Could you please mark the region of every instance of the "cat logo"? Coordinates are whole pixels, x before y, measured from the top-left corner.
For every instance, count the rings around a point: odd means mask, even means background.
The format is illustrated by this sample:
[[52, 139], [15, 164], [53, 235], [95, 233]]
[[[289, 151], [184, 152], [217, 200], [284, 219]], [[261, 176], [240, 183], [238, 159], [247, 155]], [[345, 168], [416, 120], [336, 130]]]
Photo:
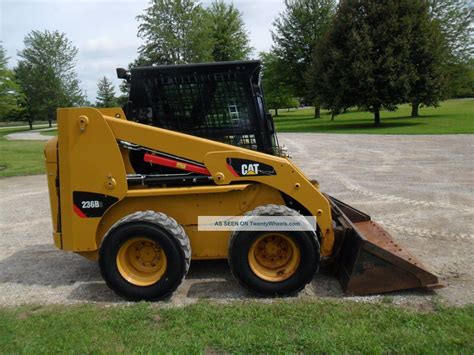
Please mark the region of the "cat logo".
[[243, 176], [254, 175], [258, 175], [259, 171], [258, 169], [260, 164], [256, 163], [252, 164], [242, 164], [241, 167], [241, 172]]
[[241, 177], [246, 176], [266, 176], [277, 175], [273, 167], [269, 165], [251, 160], [234, 158], [227, 158], [228, 167], [232, 175]]

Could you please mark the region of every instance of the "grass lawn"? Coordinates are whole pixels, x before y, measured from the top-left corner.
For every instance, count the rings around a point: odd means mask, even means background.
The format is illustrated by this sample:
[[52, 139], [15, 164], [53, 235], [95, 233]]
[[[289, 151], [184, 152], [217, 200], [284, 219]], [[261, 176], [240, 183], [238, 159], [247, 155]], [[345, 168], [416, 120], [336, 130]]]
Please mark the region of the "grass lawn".
[[411, 109], [410, 105], [401, 105], [396, 112], [381, 111], [381, 118], [382, 126], [378, 128], [373, 127], [373, 114], [368, 112], [359, 112], [354, 110], [338, 116], [332, 122], [329, 112], [323, 110], [321, 119], [314, 119], [314, 112], [313, 108], [300, 109], [293, 111], [279, 110], [279, 116], [275, 118], [277, 132], [308, 132], [331, 133], [352, 133], [375, 134], [447, 134], [474, 133], [474, 99], [458, 99], [443, 101], [439, 108], [420, 108], [421, 118], [410, 118]]
[[41, 133], [42, 135], [51, 136], [56, 136], [57, 134], [57, 129], [53, 129], [55, 130], [42, 131]]
[[[9, 121], [3, 121], [1, 122], [0, 123], [0, 131], [1, 129], [12, 128], [29, 128], [29, 126], [27, 122]], [[47, 121], [35, 121], [33, 125], [34, 129], [45, 128], [47, 128], [49, 125]]]
[[25, 140], [12, 141], [6, 140], [4, 136], [11, 133], [23, 131], [28, 131], [28, 128], [6, 128], [0, 130], [0, 177], [5, 177], [23, 175], [39, 174], [44, 173], [44, 156], [43, 152], [45, 141], [23, 141]]
[[11, 309], [0, 309], [0, 353], [95, 353], [99, 352], [168, 353], [317, 353], [474, 353], [474, 305], [461, 308], [446, 308], [438, 305], [436, 311], [424, 312], [406, 310], [392, 305], [326, 301], [314, 301], [276, 301], [272, 304], [257, 302], [244, 302], [222, 305], [201, 302], [195, 305], [178, 308], [157, 308], [145, 303], [116, 307], [101, 307], [90, 305], [44, 308], [28, 306]]

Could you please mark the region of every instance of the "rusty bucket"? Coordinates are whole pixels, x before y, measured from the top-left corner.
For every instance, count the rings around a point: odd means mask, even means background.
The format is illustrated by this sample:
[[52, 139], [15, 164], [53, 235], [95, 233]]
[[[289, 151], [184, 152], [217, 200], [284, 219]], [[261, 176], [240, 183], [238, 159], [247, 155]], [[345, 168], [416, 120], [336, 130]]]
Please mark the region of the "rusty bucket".
[[368, 215], [330, 196], [326, 195], [332, 206], [333, 218], [337, 225], [336, 229], [339, 241], [339, 250], [337, 258], [337, 276], [345, 293], [349, 295], [366, 295], [418, 288], [431, 289], [443, 287], [439, 282], [437, 276], [426, 269], [420, 261], [398, 242], [393, 239], [390, 234], [378, 224], [372, 221]]

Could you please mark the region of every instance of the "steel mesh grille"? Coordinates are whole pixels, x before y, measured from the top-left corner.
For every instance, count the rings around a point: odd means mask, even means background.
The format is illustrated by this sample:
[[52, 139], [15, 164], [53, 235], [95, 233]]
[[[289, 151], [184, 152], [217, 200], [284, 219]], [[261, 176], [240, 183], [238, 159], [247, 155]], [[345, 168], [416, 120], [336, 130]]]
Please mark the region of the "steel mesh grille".
[[249, 84], [244, 81], [249, 78], [236, 73], [218, 73], [214, 74], [197, 74], [190, 76], [176, 76], [172, 77], [163, 75], [145, 80], [146, 93], [150, 96], [148, 102], [152, 103], [152, 123], [157, 126], [219, 141], [255, 150], [257, 146], [252, 115], [249, 106], [248, 93], [246, 89]]

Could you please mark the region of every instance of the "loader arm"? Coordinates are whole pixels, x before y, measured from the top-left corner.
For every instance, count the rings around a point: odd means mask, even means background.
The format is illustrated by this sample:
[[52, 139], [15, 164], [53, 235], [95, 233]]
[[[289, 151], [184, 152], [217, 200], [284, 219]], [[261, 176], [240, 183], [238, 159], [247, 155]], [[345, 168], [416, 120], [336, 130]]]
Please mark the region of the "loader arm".
[[[301, 170], [296, 167], [289, 159], [270, 155], [197, 137], [123, 120], [116, 119], [115, 117], [105, 116], [106, 121], [110, 127], [116, 139], [126, 141], [158, 151], [172, 154], [193, 161], [204, 164], [211, 174], [213, 181], [219, 186], [242, 182], [255, 182], [267, 185], [280, 191], [285, 194], [290, 196], [308, 210], [312, 215], [317, 217], [317, 223], [321, 232], [321, 256], [330, 256], [332, 252], [334, 243], [334, 235], [332, 227], [331, 207], [325, 196], [320, 192], [318, 187], [311, 183]], [[240, 159], [270, 166], [274, 169], [274, 174], [265, 176], [254, 175], [238, 176], [228, 164], [229, 159]]]

